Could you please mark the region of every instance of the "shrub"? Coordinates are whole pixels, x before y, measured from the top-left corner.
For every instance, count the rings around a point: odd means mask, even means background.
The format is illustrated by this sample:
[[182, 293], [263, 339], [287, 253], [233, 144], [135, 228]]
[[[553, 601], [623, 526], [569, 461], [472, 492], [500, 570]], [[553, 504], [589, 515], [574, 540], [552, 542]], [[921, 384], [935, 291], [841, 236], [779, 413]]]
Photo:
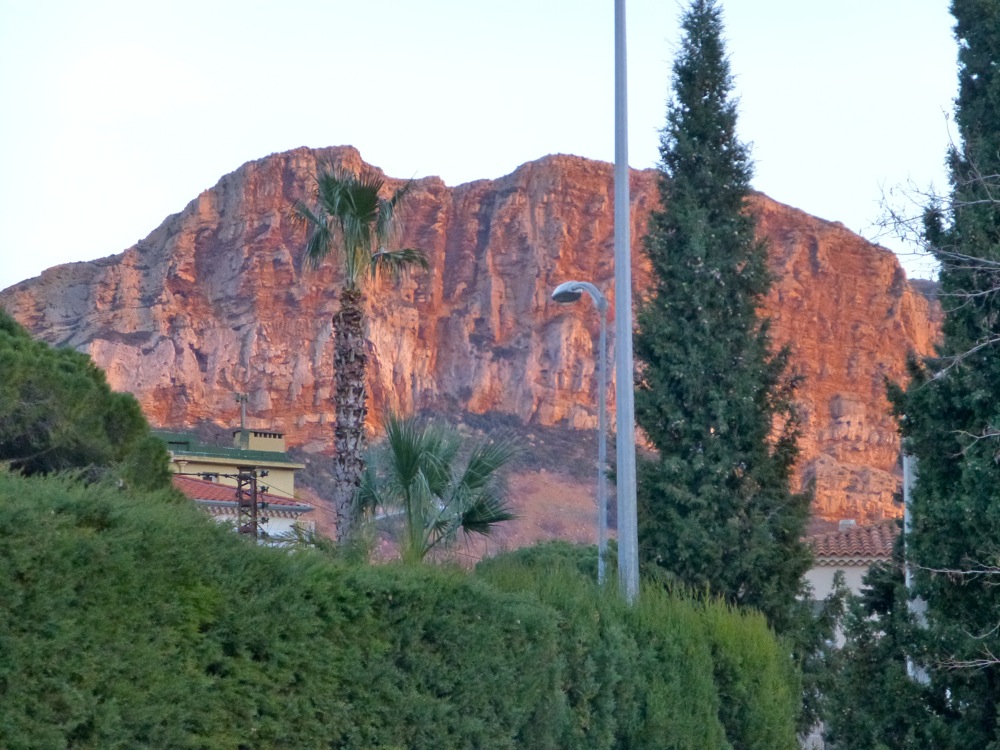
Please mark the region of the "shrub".
[[764, 748], [792, 750], [797, 747], [795, 718], [798, 709], [800, 682], [789, 655], [769, 630], [762, 615], [741, 613], [720, 601], [706, 606], [703, 611], [704, 631], [712, 653], [714, 681], [719, 695], [719, 718], [725, 728], [727, 737], [735, 749]]
[[375, 746], [511, 748], [552, 721], [551, 704], [557, 699], [555, 617], [530, 597], [499, 592], [459, 571], [435, 568], [361, 567], [336, 564], [317, 553], [294, 553], [252, 545], [166, 493], [136, 499], [106, 484], [84, 486], [65, 477], [29, 478], [0, 471], [0, 602], [0, 746], [7, 748], [74, 745], [80, 747], [371, 747]]
[[547, 561], [543, 568], [524, 563], [517, 554], [484, 563], [476, 574], [437, 566], [346, 564], [319, 553], [255, 546], [164, 491], [136, 496], [103, 482], [85, 485], [65, 476], [31, 477], [0, 471], [0, 707], [0, 747], [343, 748], [633, 748], [781, 748], [793, 741], [780, 653], [761, 620], [648, 589], [637, 608], [629, 610], [613, 592], [601, 591], [577, 568], [578, 549], [523, 552], [520, 557]]
[[108, 385], [103, 372], [85, 355], [70, 349], [55, 348], [34, 339], [6, 313], [0, 310], [0, 425], [0, 462], [27, 474], [42, 474], [65, 470], [87, 470], [92, 477], [102, 476], [109, 467], [116, 467], [116, 475], [138, 489], [155, 489], [169, 485], [168, 457], [165, 447], [150, 436], [148, 425], [135, 398], [128, 394], [113, 392]]
[[562, 690], [568, 716], [561, 733], [562, 748], [730, 748], [769, 750], [794, 747], [798, 684], [789, 658], [759, 615], [741, 613], [718, 601], [703, 602], [665, 591], [662, 586], [644, 586], [636, 608], [626, 607], [612, 584], [603, 591], [596, 586], [596, 549], [557, 542], [517, 551], [479, 564], [477, 572], [502, 590], [530, 591], [560, 614]]

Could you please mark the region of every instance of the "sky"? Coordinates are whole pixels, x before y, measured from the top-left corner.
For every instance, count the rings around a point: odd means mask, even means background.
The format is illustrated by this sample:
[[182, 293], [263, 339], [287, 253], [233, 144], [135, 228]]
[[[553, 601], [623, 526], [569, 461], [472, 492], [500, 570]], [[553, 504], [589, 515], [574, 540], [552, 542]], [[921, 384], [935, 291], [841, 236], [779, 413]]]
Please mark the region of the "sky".
[[[508, 174], [521, 164], [553, 152], [611, 161], [614, 153], [614, 0], [381, 0], [377, 3], [340, 0], [171, 0], [164, 2], [105, 0], [0, 0], [0, 290], [56, 264], [108, 256], [128, 248], [203, 191], [247, 161], [301, 146], [354, 145], [365, 160], [397, 178], [440, 176], [450, 185]], [[947, 189], [944, 160], [956, 87], [956, 50], [947, 0], [723, 0], [726, 39], [739, 107], [739, 137], [752, 145], [756, 190], [873, 239], [883, 192], [906, 184]], [[627, 0], [629, 163], [637, 169], [656, 166], [683, 3], [672, 0]], [[932, 267], [899, 241], [884, 236], [877, 241], [898, 252], [911, 277], [930, 275]]]

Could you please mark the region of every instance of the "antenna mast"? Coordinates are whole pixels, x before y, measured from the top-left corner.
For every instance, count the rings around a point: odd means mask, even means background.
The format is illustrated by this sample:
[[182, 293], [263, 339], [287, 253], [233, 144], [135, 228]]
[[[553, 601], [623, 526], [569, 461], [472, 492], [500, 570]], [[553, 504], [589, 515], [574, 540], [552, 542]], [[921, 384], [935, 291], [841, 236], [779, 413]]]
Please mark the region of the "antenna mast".
[[240, 414], [240, 427], [241, 431], [246, 429], [246, 406], [248, 398], [248, 394], [238, 392], [234, 394], [236, 402], [240, 404], [241, 413]]

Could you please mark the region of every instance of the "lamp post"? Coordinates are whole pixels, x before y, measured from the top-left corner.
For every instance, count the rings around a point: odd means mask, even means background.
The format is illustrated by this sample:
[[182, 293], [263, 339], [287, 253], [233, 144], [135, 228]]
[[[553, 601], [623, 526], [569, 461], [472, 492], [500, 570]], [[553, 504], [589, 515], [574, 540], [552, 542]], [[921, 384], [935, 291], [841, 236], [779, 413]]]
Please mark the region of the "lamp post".
[[627, 602], [634, 603], [638, 595], [638, 553], [633, 371], [631, 260], [629, 182], [627, 146], [626, 35], [625, 0], [615, 0], [615, 124], [614, 213], [615, 302], [616, 416], [618, 539], [619, 576]]
[[598, 398], [599, 425], [597, 493], [598, 507], [598, 583], [603, 585], [605, 578], [605, 562], [607, 547], [607, 520], [606, 445], [607, 441], [606, 410], [607, 375], [606, 371], [607, 347], [606, 323], [608, 306], [607, 298], [590, 282], [568, 281], [558, 285], [552, 294], [552, 299], [558, 303], [566, 304], [578, 301], [583, 292], [587, 292], [598, 310], [600, 318], [600, 328], [598, 360], [599, 366]]

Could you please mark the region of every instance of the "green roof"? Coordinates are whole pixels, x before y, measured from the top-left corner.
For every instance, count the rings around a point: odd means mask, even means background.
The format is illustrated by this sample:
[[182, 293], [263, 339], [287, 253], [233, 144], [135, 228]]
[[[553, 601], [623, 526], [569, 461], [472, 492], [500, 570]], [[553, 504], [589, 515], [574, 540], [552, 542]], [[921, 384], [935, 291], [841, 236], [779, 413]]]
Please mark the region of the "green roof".
[[171, 453], [178, 455], [198, 456], [231, 460], [235, 463], [267, 461], [273, 463], [283, 463], [296, 466], [301, 465], [289, 460], [285, 452], [254, 450], [244, 450], [234, 446], [228, 447], [203, 443], [193, 433], [153, 430], [151, 434], [164, 442]]

